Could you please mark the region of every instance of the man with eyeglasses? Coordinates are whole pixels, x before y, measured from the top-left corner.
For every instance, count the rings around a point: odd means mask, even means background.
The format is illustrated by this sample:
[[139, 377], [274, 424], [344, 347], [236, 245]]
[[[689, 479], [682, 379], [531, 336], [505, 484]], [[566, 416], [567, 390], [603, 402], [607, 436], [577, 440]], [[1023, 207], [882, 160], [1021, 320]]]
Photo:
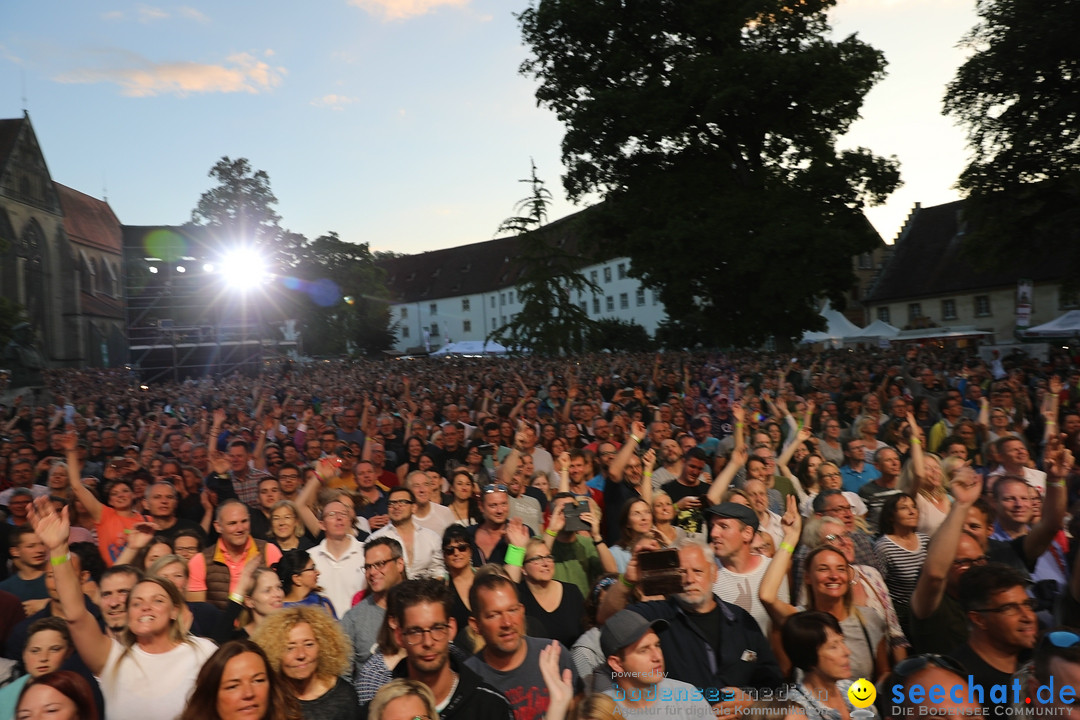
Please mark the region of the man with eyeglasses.
[[405, 652], [405, 659], [394, 667], [393, 677], [416, 680], [427, 685], [433, 693], [441, 720], [458, 720], [466, 717], [477, 720], [512, 720], [512, 711], [509, 701], [495, 688], [486, 682], [474, 671], [454, 658], [450, 651], [450, 644], [459, 629], [450, 611], [453, 603], [451, 594], [445, 583], [434, 579], [420, 579], [403, 582], [395, 592], [394, 634], [396, 642]]
[[[387, 594], [389, 589], [405, 581], [405, 570], [401, 545], [391, 537], [381, 537], [368, 540], [363, 547], [364, 572], [369, 592], [362, 600], [348, 610], [341, 618], [342, 628], [351, 639], [354, 656], [354, 674], [372, 654], [372, 649], [384, 620], [387, 607]], [[354, 685], [359, 684], [359, 678], [354, 676]]]
[[319, 523], [324, 535], [320, 543], [307, 551], [320, 575], [323, 592], [333, 605], [338, 618], [342, 617], [351, 607], [354, 596], [366, 587], [364, 547], [354, 534], [354, 514], [352, 508], [344, 501], [338, 499], [327, 503], [323, 507]]
[[1000, 705], [992, 700], [990, 690], [995, 685], [1009, 685], [1012, 677], [1021, 664], [1029, 659], [1036, 642], [1038, 626], [1035, 610], [1036, 601], [1028, 596], [1027, 589], [1028, 581], [1016, 569], [1000, 564], [992, 563], [973, 567], [964, 574], [964, 581], [959, 588], [959, 599], [971, 628], [967, 642], [948, 653], [975, 679], [973, 685], [981, 685], [983, 692], [982, 703], [987, 715], [995, 713], [994, 707]]
[[401, 544], [404, 554], [407, 575], [409, 579], [416, 579], [425, 577], [442, 578], [446, 572], [441, 549], [441, 537], [431, 530], [415, 524], [412, 519], [415, 496], [409, 487], [398, 487], [390, 490], [387, 503], [390, 523], [372, 535], [372, 538], [391, 537]]
[[[813, 498], [812, 506], [815, 516], [820, 517], [828, 516], [841, 520], [847, 535], [854, 545], [855, 557], [855, 564], [872, 566], [884, 575], [887, 569], [874, 551], [874, 540], [856, 525], [854, 511], [848, 494], [841, 490], [825, 489]], [[806, 543], [800, 543], [793, 558], [793, 578], [792, 587], [801, 587], [805, 559], [811, 549]]]

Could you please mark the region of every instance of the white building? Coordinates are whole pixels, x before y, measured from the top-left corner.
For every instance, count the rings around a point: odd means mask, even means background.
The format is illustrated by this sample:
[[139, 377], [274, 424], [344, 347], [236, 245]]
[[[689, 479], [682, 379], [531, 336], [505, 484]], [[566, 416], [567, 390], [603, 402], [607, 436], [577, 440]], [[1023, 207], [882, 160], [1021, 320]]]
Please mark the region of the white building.
[[[483, 340], [494, 330], [511, 321], [522, 308], [518, 285], [522, 270], [518, 262], [520, 237], [510, 237], [380, 261], [387, 274], [387, 286], [390, 291], [392, 321], [398, 323], [395, 350], [402, 352], [435, 350], [450, 342], [464, 340]], [[630, 259], [622, 257], [584, 265], [580, 271], [599, 288], [599, 292], [576, 293], [575, 299], [592, 319], [613, 319], [637, 322], [652, 335], [666, 315], [656, 291], [645, 289], [638, 280], [629, 276]], [[572, 252], [576, 244], [573, 234], [574, 223], [571, 216], [545, 226], [543, 231], [565, 251]]]

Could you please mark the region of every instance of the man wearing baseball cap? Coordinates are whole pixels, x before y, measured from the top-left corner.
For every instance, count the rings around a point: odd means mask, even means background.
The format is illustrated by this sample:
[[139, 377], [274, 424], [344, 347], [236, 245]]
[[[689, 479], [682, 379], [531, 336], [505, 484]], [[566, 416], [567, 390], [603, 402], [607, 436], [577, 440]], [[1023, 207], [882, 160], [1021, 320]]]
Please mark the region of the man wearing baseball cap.
[[[751, 546], [759, 526], [759, 517], [750, 507], [734, 502], [725, 502], [709, 507], [705, 512], [708, 524], [708, 538], [718, 564], [717, 578], [713, 586], [713, 593], [722, 600], [742, 607], [756, 620], [764, 635], [768, 638], [772, 627], [771, 618], [759, 599], [759, 589], [763, 575], [771, 562], [770, 558], [751, 553]], [[785, 598], [789, 596], [788, 582], [785, 578], [779, 591], [781, 596]]]
[[648, 620], [632, 610], [622, 610], [608, 619], [601, 632], [601, 647], [611, 671], [613, 687], [604, 692], [618, 702], [620, 715], [624, 718], [641, 718], [670, 717], [703, 719], [712, 715], [712, 709], [698, 689], [686, 683], [666, 677], [664, 658], [658, 633], [667, 630], [668, 622], [662, 619]]

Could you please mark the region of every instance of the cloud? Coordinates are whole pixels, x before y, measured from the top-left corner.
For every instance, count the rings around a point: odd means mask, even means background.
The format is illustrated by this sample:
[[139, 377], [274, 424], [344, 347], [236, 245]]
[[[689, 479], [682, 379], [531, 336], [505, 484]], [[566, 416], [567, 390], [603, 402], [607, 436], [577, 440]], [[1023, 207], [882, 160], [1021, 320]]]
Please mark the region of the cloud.
[[170, 16], [168, 12], [160, 8], [144, 5], [138, 5], [137, 11], [139, 22], [148, 23], [168, 19]]
[[373, 14], [380, 16], [385, 20], [398, 20], [425, 14], [443, 6], [463, 8], [469, 4], [470, 0], [348, 0], [349, 4], [360, 8]]
[[23, 59], [15, 54], [8, 48], [4, 45], [0, 43], [0, 57], [17, 65], [23, 65]]
[[310, 102], [311, 105], [318, 107], [328, 108], [335, 111], [340, 111], [344, 109], [344, 106], [351, 104], [357, 101], [358, 98], [333, 94], [328, 94]]
[[179, 16], [202, 23], [209, 23], [209, 18], [200, 11], [194, 8], [186, 6], [181, 6], [178, 10]]
[[106, 20], [124, 20], [124, 12], [117, 10], [107, 12], [103, 13], [101, 17]]
[[119, 85], [123, 95], [134, 97], [148, 97], [166, 94], [171, 94], [183, 97], [193, 93], [229, 93], [244, 92], [254, 94], [267, 91], [279, 85], [285, 72], [284, 68], [271, 66], [247, 53], [240, 53], [229, 56], [223, 64], [207, 64], [187, 61], [169, 62], [154, 62], [135, 54], [115, 51], [107, 54], [102, 67], [78, 69], [55, 77], [57, 82], [78, 84], [113, 83]]

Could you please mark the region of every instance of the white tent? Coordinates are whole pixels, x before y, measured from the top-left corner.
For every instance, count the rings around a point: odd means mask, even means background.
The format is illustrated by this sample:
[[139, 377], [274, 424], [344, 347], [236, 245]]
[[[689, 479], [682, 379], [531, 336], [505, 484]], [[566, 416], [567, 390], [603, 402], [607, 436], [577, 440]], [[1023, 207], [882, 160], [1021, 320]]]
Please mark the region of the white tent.
[[507, 348], [499, 344], [492, 341], [460, 341], [447, 344], [435, 351], [431, 353], [432, 357], [440, 356], [459, 355], [468, 355], [472, 356], [489, 355], [502, 355], [508, 352]]
[[1080, 336], [1080, 310], [1070, 310], [1061, 316], [1041, 325], [1027, 329], [1022, 333], [1025, 338], [1070, 338]]
[[801, 343], [827, 343], [837, 346], [842, 342], [844, 338], [860, 332], [860, 328], [847, 319], [842, 313], [831, 308], [827, 301], [819, 314], [826, 320], [827, 328], [822, 332], [809, 332], [804, 334]]
[[880, 319], [876, 319], [873, 323], [852, 335], [847, 336], [846, 340], [855, 342], [865, 340], [880, 338], [885, 338], [889, 339], [895, 337], [901, 332], [900, 329]]

